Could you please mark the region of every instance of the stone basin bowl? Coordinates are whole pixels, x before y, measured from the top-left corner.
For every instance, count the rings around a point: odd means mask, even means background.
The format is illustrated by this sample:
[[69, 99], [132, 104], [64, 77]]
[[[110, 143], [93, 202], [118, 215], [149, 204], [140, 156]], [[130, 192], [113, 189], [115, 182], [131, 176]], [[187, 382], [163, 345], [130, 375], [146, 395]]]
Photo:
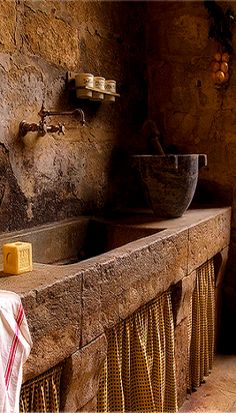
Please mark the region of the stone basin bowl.
[[[153, 222], [153, 216], [136, 217], [132, 216], [125, 219], [117, 218], [108, 219], [84, 216], [80, 217], [37, 227], [26, 230], [4, 234], [0, 236], [0, 250], [5, 243], [21, 241], [32, 243], [33, 261], [35, 263], [63, 266], [77, 263], [108, 252], [126, 244], [157, 233], [164, 230], [166, 228], [158, 228], [156, 225], [152, 226]], [[2, 259], [2, 254], [0, 254], [0, 268], [3, 264]]]
[[187, 154], [183, 155], [132, 155], [133, 162], [139, 173], [146, 190], [150, 204], [156, 216], [168, 218], [174, 218], [182, 216], [189, 206], [195, 193], [198, 177], [199, 168], [207, 165], [207, 156], [203, 154]]

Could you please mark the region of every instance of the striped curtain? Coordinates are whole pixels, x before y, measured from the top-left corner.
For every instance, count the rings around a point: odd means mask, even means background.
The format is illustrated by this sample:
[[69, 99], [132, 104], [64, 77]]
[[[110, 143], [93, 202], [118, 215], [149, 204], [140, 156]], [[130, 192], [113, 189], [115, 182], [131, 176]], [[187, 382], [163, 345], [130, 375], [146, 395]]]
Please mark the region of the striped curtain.
[[57, 366], [43, 374], [34, 379], [27, 382], [23, 385], [21, 389], [20, 404], [20, 413], [38, 412], [43, 413], [59, 413], [60, 409], [60, 381], [62, 366]]
[[101, 376], [98, 394], [98, 411], [101, 412], [167, 412], [177, 412], [177, 399], [174, 352], [174, 328], [170, 293], [166, 292], [151, 302], [117, 325], [107, 333], [108, 345], [108, 349], [107, 356]]
[[192, 388], [196, 388], [204, 381], [204, 377], [209, 375], [212, 367], [214, 353], [215, 339], [215, 283], [213, 259], [208, 261], [197, 270], [196, 285], [193, 293], [192, 302], [192, 326], [190, 352], [190, 384]]

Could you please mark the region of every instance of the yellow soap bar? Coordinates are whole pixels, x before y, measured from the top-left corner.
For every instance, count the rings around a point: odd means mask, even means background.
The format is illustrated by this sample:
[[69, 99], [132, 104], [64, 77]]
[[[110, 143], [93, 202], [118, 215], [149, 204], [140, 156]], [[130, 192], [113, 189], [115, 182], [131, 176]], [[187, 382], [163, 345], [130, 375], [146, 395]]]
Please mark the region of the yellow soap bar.
[[9, 274], [20, 274], [26, 272], [32, 271], [32, 244], [25, 242], [13, 242], [15, 243], [10, 243], [3, 245], [3, 262], [4, 266], [3, 271]]

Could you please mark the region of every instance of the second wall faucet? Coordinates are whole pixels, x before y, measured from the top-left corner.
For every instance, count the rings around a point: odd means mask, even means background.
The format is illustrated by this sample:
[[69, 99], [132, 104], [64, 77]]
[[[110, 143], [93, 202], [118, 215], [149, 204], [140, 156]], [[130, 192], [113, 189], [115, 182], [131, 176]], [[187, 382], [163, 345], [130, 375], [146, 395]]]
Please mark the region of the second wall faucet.
[[80, 115], [80, 121], [83, 127], [85, 124], [85, 118], [84, 113], [82, 109], [76, 109], [72, 111], [50, 111], [45, 109], [43, 104], [38, 114], [41, 119], [38, 123], [29, 123], [23, 120], [20, 124], [19, 129], [19, 134], [22, 138], [29, 132], [38, 132], [38, 136], [43, 136], [47, 133], [54, 133], [58, 132], [58, 134], [65, 134], [65, 128], [64, 124], [60, 123], [56, 125], [47, 125], [46, 121], [46, 117], [55, 116], [67, 116]]

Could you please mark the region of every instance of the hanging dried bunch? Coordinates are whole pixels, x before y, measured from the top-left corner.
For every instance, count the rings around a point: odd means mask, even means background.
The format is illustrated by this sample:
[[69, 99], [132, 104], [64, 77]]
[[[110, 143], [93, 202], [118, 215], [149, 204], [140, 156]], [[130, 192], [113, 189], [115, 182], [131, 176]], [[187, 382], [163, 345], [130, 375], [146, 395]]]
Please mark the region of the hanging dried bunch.
[[226, 52], [222, 53], [218, 52], [214, 54], [214, 59], [211, 64], [212, 73], [212, 77], [214, 81], [217, 85], [220, 85], [228, 81], [229, 77], [228, 68], [229, 70], [229, 61], [230, 57], [228, 53]]

